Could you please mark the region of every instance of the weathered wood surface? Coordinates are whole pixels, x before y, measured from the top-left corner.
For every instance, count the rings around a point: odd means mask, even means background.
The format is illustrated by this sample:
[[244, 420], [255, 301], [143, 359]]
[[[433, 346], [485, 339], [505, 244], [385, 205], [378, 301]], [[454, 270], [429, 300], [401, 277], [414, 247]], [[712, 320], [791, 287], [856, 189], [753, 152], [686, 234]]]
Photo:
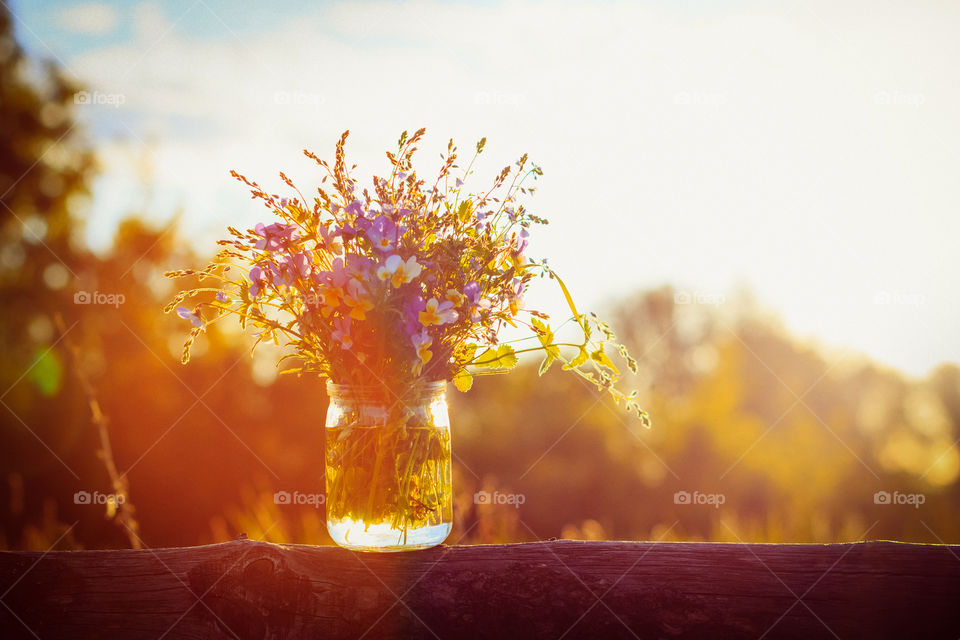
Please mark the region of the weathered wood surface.
[[5, 638], [394, 638], [955, 638], [960, 637], [960, 547], [876, 542], [833, 545], [758, 545], [695, 543], [548, 542], [493, 546], [456, 546], [399, 554], [358, 554], [337, 548], [282, 545], [240, 540], [228, 543], [180, 549], [32, 553], [0, 552], [0, 637]]

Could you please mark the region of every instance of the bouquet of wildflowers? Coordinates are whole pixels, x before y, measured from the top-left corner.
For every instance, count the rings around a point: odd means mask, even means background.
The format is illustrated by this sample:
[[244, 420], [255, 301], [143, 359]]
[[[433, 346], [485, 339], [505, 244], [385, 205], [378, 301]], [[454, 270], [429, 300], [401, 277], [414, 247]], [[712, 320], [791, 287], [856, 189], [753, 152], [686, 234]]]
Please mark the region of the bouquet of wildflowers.
[[[397, 152], [386, 152], [391, 167], [388, 177], [373, 177], [371, 190], [359, 188], [345, 164], [344, 147], [349, 131], [340, 138], [333, 167], [309, 151], [303, 152], [326, 172], [321, 185], [309, 199], [282, 172], [280, 176], [296, 195], [291, 198], [270, 194], [242, 175], [232, 172], [280, 220], [245, 231], [229, 228], [232, 239], [219, 241], [223, 249], [206, 269], [167, 272], [168, 277], [193, 276], [213, 284], [181, 291], [166, 308], [194, 324], [184, 348], [183, 362], [188, 362], [192, 341], [212, 323], [231, 316], [256, 330], [255, 345], [266, 339], [291, 348], [285, 358], [295, 358], [300, 364], [283, 372], [314, 372], [337, 383], [387, 385], [397, 390], [421, 381], [451, 380], [461, 392], [470, 389], [474, 375], [505, 372], [517, 365], [519, 353], [542, 351], [541, 375], [556, 362], [622, 401], [646, 423], [647, 417], [633, 398], [616, 387], [620, 372], [607, 352], [617, 353], [633, 372], [637, 365], [607, 326], [594, 315], [579, 313], [565, 285], [544, 261], [526, 257], [530, 227], [547, 221], [527, 211], [516, 197], [535, 190], [525, 184], [543, 173], [523, 155], [515, 165], [503, 168], [487, 191], [468, 192], [464, 182], [486, 142], [479, 141], [471, 164], [456, 177], [456, 147], [450, 141], [438, 176], [429, 186], [415, 171], [411, 160], [424, 129], [400, 136]], [[556, 342], [546, 314], [524, 307], [523, 295], [534, 278], [546, 276], [557, 281], [583, 337], [579, 342]], [[526, 347], [497, 340], [503, 326], [529, 328], [534, 345]]]
[[[403, 132], [395, 152], [387, 152], [390, 171], [386, 177], [373, 176], [371, 188], [360, 188], [346, 166], [344, 148], [348, 131], [338, 140], [333, 167], [307, 150], [305, 154], [325, 172], [320, 186], [307, 198], [282, 172], [280, 176], [291, 190], [291, 198], [267, 193], [259, 184], [233, 172], [279, 220], [244, 231], [232, 228], [215, 260], [204, 269], [168, 272], [169, 277], [196, 276], [198, 286], [179, 292], [166, 309], [193, 323], [182, 354], [187, 363], [193, 340], [211, 324], [232, 316], [255, 333], [255, 346], [266, 339], [288, 348], [281, 361], [291, 358], [299, 363], [283, 372], [315, 373], [339, 385], [381, 389], [394, 416], [385, 421], [392, 429], [349, 428], [327, 439], [327, 518], [387, 524], [406, 538], [407, 531], [436, 521], [442, 504], [449, 504], [449, 438], [413, 423], [400, 398], [428, 383], [451, 380], [460, 391], [469, 391], [475, 375], [506, 372], [517, 365], [520, 353], [542, 352], [541, 375], [556, 362], [612, 395], [648, 425], [647, 415], [635, 403], [636, 392], [626, 394], [617, 387], [620, 373], [609, 354], [616, 354], [634, 372], [637, 364], [603, 321], [578, 311], [566, 286], [544, 261], [526, 256], [530, 227], [547, 223], [516, 201], [543, 172], [524, 155], [515, 165], [503, 168], [487, 191], [469, 191], [464, 183], [486, 142], [481, 139], [467, 168], [458, 168], [456, 148], [450, 141], [438, 176], [429, 184], [413, 169], [412, 158], [424, 129], [410, 136]], [[569, 307], [580, 340], [558, 341], [545, 313], [524, 307], [524, 294], [535, 278], [555, 279]], [[501, 342], [502, 327], [529, 328], [529, 338]], [[370, 427], [360, 411], [345, 424]], [[349, 498], [367, 492], [363, 500]]]

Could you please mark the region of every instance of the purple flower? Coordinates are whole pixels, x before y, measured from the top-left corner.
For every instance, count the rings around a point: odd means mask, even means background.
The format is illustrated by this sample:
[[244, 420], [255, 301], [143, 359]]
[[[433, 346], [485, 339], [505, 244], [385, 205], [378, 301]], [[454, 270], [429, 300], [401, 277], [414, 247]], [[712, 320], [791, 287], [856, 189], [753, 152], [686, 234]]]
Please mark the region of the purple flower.
[[349, 278], [349, 274], [346, 268], [343, 258], [336, 258], [333, 262], [329, 281], [334, 287], [341, 288], [345, 286]]
[[309, 276], [312, 267], [310, 258], [307, 254], [300, 252], [302, 253], [295, 254], [292, 259], [292, 263], [300, 277], [305, 278]]
[[419, 314], [426, 309], [426, 302], [422, 296], [418, 295], [409, 300], [404, 308], [404, 316], [405, 320], [404, 327], [407, 334], [411, 336], [418, 334], [424, 329], [419, 320]]
[[382, 252], [392, 251], [398, 239], [398, 230], [394, 222], [388, 217], [382, 215], [375, 218], [366, 231], [368, 239], [375, 248]]
[[177, 307], [176, 312], [179, 317], [190, 320], [194, 327], [203, 327], [203, 321], [197, 309], [192, 311], [185, 307], [181, 307]]
[[471, 304], [476, 304], [480, 297], [481, 291], [479, 283], [476, 281], [470, 281], [463, 287], [463, 293]]
[[481, 321], [486, 313], [488, 313], [492, 305], [489, 299], [483, 298], [469, 307], [470, 318], [471, 322], [476, 323]]
[[317, 228], [318, 233], [322, 241], [321, 246], [324, 247], [329, 247], [337, 238], [337, 230], [335, 225], [331, 226], [328, 222], [323, 224], [319, 224]]
[[265, 263], [269, 282], [275, 286], [285, 285], [289, 286], [292, 281], [293, 266], [290, 256], [283, 256], [275, 263], [269, 261]]
[[522, 296], [525, 288], [525, 285], [518, 278], [514, 278], [508, 297], [510, 310], [512, 315], [516, 316], [520, 309], [523, 308], [523, 300]]
[[351, 324], [351, 320], [348, 316], [347, 318], [335, 318], [333, 322], [333, 330], [331, 334], [331, 338], [340, 344], [341, 348], [349, 350], [353, 344], [353, 340], [350, 334]]
[[258, 223], [255, 227], [255, 234], [261, 237], [255, 245], [258, 250], [278, 251], [298, 239], [299, 235], [296, 225], [284, 225], [276, 222], [266, 227], [263, 223]]
[[348, 254], [346, 261], [347, 273], [352, 277], [362, 282], [367, 282], [373, 280], [374, 268], [375, 264], [372, 258], [355, 254]]
[[354, 200], [346, 207], [345, 211], [350, 214], [358, 218], [362, 218], [366, 215], [362, 203], [358, 200]]
[[526, 228], [522, 228], [519, 235], [520, 239], [517, 251], [518, 254], [522, 254], [528, 246], [529, 242], [529, 232]]
[[468, 302], [468, 312], [471, 322], [475, 323], [481, 321], [483, 314], [491, 308], [491, 304], [489, 300], [481, 297], [481, 287], [477, 281], [470, 281], [464, 286], [463, 293]]
[[358, 233], [360, 229], [356, 226], [348, 224], [343, 224], [340, 229], [333, 232], [333, 235], [336, 235], [347, 241], [353, 239]]
[[251, 282], [249, 289], [250, 295], [254, 298], [258, 296], [267, 283], [267, 278], [265, 273], [259, 266], [255, 266], [250, 271], [249, 275]]

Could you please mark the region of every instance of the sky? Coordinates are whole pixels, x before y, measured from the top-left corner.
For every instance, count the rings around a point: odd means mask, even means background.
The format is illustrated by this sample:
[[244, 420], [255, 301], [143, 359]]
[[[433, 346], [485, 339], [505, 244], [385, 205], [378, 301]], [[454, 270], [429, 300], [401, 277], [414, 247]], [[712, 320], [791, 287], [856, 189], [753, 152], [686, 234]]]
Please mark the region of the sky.
[[[527, 207], [552, 222], [532, 236], [532, 256], [547, 256], [587, 308], [600, 308], [639, 289], [671, 284], [693, 304], [724, 305], [743, 286], [800, 337], [836, 350], [852, 349], [919, 377], [943, 361], [960, 362], [960, 182], [959, 4], [944, 2], [528, 2], [232, 2], [177, 0], [161, 3], [22, 1], [10, 2], [20, 42], [37, 57], [53, 59], [89, 88], [76, 114], [99, 149], [102, 166], [86, 225], [91, 246], [107, 248], [118, 220], [134, 211], [160, 223], [179, 213], [184, 235], [210, 251], [226, 225], [253, 225], [264, 212], [227, 173], [234, 168], [280, 193], [279, 170], [307, 186], [320, 174], [300, 153], [306, 147], [328, 158], [341, 131], [351, 129], [348, 151], [361, 177], [388, 171], [384, 155], [404, 129], [428, 128], [417, 167], [421, 176], [435, 173], [449, 137], [467, 154], [479, 137], [488, 137], [487, 151], [467, 185], [482, 189], [499, 169], [527, 151], [545, 173]], [[530, 303], [562, 316], [562, 299], [549, 286], [530, 295]]]

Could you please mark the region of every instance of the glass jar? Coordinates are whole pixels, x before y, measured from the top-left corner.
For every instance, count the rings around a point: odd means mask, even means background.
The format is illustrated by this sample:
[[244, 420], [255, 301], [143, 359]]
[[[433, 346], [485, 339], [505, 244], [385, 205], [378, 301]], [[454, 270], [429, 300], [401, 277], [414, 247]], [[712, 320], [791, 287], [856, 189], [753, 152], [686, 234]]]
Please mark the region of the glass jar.
[[360, 551], [399, 551], [428, 548], [442, 543], [452, 529], [451, 445], [445, 381], [418, 384], [399, 393], [383, 387], [341, 385], [328, 382], [327, 391], [330, 400], [326, 418], [325, 442], [326, 506], [328, 531], [337, 545]]

